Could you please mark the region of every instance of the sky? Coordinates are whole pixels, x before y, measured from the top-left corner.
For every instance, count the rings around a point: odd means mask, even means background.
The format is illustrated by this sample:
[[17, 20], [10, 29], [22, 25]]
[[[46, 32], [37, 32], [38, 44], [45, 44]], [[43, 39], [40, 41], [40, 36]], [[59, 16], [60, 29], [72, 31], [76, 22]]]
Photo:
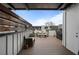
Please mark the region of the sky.
[[14, 11], [13, 9], [13, 13], [14, 12], [21, 17], [30, 23], [34, 26], [38, 26], [45, 25], [46, 22], [52, 22], [56, 25], [62, 24], [63, 20], [63, 11], [57, 10], [16, 10]]

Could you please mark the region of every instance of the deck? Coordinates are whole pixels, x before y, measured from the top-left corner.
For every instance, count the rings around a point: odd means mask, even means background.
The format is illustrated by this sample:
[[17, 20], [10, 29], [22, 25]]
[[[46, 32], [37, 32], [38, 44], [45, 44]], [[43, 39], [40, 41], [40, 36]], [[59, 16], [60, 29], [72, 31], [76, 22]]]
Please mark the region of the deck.
[[43, 38], [37, 38], [36, 36], [35, 41], [35, 43], [33, 47], [27, 49], [23, 49], [19, 54], [20, 55], [73, 55], [73, 53], [69, 51], [69, 50], [62, 46], [61, 40], [60, 40], [55, 37], [51, 37]]

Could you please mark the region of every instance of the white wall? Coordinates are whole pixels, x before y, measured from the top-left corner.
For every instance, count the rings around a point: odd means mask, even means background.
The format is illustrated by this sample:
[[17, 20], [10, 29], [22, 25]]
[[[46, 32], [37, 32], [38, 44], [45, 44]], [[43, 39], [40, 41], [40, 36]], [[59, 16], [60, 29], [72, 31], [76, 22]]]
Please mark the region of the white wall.
[[[66, 15], [64, 21], [66, 20], [66, 24], [67, 25], [63, 24], [67, 27], [63, 29], [67, 29], [65, 31], [66, 31], [66, 35], [64, 36], [66, 36], [66, 41], [65, 39], [66, 42], [65, 41], [66, 46], [66, 48], [67, 48], [73, 52], [73, 53], [78, 54], [79, 46], [79, 4], [75, 4], [77, 5], [72, 5], [71, 7], [66, 10], [64, 11], [66, 11]], [[75, 36], [78, 35], [78, 37]], [[64, 35], [65, 33], [64, 31]], [[78, 33], [78, 34], [77, 35], [77, 33]], [[64, 41], [63, 40], [63, 42], [64, 42]], [[63, 45], [64, 45], [64, 44], [63, 43]]]
[[7, 53], [8, 55], [12, 55], [12, 39], [13, 41], [12, 35], [8, 35], [7, 38]]
[[24, 42], [23, 37], [23, 33], [21, 31], [21, 50], [23, 46], [23, 40]]
[[0, 55], [6, 55], [6, 36], [0, 36]]
[[[30, 34], [33, 32], [30, 30], [27, 31], [16, 33], [7, 34], [3, 36], [0, 36], [0, 55], [4, 55], [8, 54], [9, 55], [13, 55], [14, 53], [14, 55], [18, 54], [21, 50], [23, 46], [23, 40], [24, 42], [23, 38], [25, 35], [26, 39], [29, 35]], [[6, 44], [6, 42], [7, 42], [7, 43]], [[6, 49], [6, 47], [7, 47], [7, 48]]]
[[50, 30], [49, 32], [49, 36], [56, 36], [56, 31], [54, 30]]
[[17, 37], [17, 33], [15, 33], [14, 36], [14, 54], [16, 55], [18, 53], [17, 50], [17, 39], [18, 41]]
[[62, 45], [66, 47], [66, 42], [65, 44], [66, 36], [66, 19], [65, 15], [66, 17], [66, 12], [64, 10], [63, 15], [63, 20], [62, 31], [62, 36], [63, 34], [62, 39]]
[[21, 38], [20, 37], [20, 33], [18, 33], [18, 54], [20, 51], [20, 47], [21, 49], [20, 42]]

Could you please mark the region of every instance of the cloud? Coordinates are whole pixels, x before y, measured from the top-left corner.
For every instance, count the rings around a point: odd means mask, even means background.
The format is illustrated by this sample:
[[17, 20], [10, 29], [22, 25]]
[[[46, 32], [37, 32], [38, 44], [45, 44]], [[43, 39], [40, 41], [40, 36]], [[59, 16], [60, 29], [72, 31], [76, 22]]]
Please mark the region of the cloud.
[[62, 24], [63, 20], [63, 13], [61, 13], [53, 17], [49, 18], [45, 19], [47, 18], [38, 19], [34, 21], [35, 20], [31, 20], [30, 23], [32, 23], [33, 26], [38, 26], [45, 25], [46, 22], [50, 22], [51, 21], [56, 25]]
[[63, 23], [63, 13], [61, 13], [51, 18], [50, 20], [56, 24], [54, 25], [58, 25]]
[[46, 21], [47, 22], [49, 21], [46, 19], [38, 19], [34, 21], [32, 20], [29, 22], [32, 23], [33, 26], [38, 26], [45, 25]]

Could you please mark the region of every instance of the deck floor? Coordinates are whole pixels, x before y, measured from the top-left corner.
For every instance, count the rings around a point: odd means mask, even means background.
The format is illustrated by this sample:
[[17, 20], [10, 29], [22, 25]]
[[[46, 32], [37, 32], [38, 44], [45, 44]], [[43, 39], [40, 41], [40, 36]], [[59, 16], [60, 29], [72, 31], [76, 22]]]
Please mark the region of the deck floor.
[[18, 54], [21, 55], [73, 55], [73, 53], [69, 51], [69, 50], [62, 46], [61, 40], [57, 39], [56, 37], [52, 37], [42, 38], [37, 38], [36, 36], [34, 46], [30, 48], [26, 49], [24, 49]]

